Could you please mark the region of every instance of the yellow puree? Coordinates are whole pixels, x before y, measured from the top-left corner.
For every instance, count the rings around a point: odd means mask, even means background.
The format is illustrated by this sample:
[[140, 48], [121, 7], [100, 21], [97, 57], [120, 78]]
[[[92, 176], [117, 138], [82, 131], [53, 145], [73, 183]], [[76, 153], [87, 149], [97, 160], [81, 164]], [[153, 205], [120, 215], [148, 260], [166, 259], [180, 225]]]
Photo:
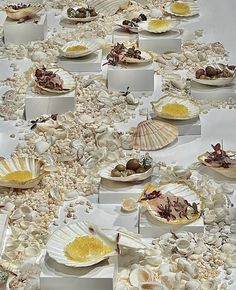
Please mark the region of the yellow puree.
[[175, 2], [175, 4], [174, 2], [171, 6], [171, 11], [174, 13], [181, 15], [186, 15], [190, 14], [191, 10], [191, 9], [188, 4]]
[[80, 45], [76, 45], [74, 46], [69, 47], [65, 50], [68, 52], [82, 52], [87, 50], [88, 48], [86, 46]]
[[170, 22], [168, 21], [170, 20], [160, 19], [153, 19], [155, 20], [150, 20], [148, 24], [149, 29], [162, 29], [168, 27]]
[[101, 240], [93, 236], [84, 236], [76, 238], [65, 247], [65, 253], [68, 258], [75, 261], [82, 262], [87, 262], [95, 260], [113, 251], [112, 250], [109, 246], [108, 246], [104, 244]]
[[3, 177], [1, 178], [6, 181], [11, 181], [24, 182], [28, 181], [32, 179], [32, 173], [29, 171], [17, 171], [9, 173]]
[[171, 103], [173, 104], [167, 104], [162, 107], [162, 113], [173, 117], [184, 117], [188, 116], [189, 112], [188, 108], [185, 106], [181, 104], [175, 103]]

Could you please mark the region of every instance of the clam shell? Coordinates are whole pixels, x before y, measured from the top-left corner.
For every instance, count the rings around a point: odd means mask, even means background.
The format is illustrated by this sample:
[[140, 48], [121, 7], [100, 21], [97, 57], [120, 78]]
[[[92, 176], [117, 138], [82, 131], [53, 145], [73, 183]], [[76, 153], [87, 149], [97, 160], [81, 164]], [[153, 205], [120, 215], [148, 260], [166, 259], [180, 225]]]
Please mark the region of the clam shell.
[[135, 199], [131, 198], [126, 198], [128, 199], [124, 199], [122, 202], [121, 207], [123, 211], [127, 212], [131, 212], [137, 209], [137, 201]]
[[136, 182], [144, 180], [148, 178], [152, 175], [153, 171], [153, 168], [148, 169], [147, 171], [143, 173], [139, 173], [128, 176], [120, 177], [113, 177], [111, 176], [111, 172], [115, 167], [118, 164], [123, 164], [125, 165], [129, 159], [121, 159], [123, 160], [118, 160], [117, 162], [110, 165], [101, 169], [100, 174], [101, 177], [108, 180], [120, 182]]
[[102, 14], [106, 16], [111, 16], [115, 14], [120, 9], [126, 9], [128, 6], [130, 1], [128, 0], [96, 0], [94, 1], [90, 1], [91, 4], [90, 5], [95, 8], [95, 11]]
[[63, 81], [63, 90], [58, 90], [46, 88], [42, 86], [41, 86], [37, 83], [35, 78], [33, 74], [32, 77], [36, 86], [45, 91], [58, 94], [63, 94], [74, 90], [76, 86], [75, 80], [72, 74], [61, 68], [50, 68], [47, 70], [53, 71], [53, 72], [58, 74], [62, 79]]
[[189, 14], [185, 15], [177, 14], [171, 11], [171, 6], [173, 2], [169, 3], [168, 3], [164, 6], [164, 10], [168, 13], [175, 16], [180, 17], [187, 17], [194, 16], [199, 14], [199, 8], [195, 2], [196, 1], [175, 1], [175, 2], [188, 4], [191, 10]]
[[[67, 15], [67, 11], [65, 9], [62, 14], [63, 18], [67, 20], [68, 21], [76, 22], [80, 22], [84, 23], [89, 22], [96, 20], [99, 16], [99, 14], [95, 16], [91, 17], [82, 18], [74, 17], [76, 18], [71, 18]], [[73, 9], [75, 9], [75, 10], [79, 7], [77, 7]], [[98, 12], [96, 8], [95, 10], [97, 12]], [[94, 5], [91, 6], [94, 7]]]
[[[27, 188], [31, 188], [37, 185], [46, 173], [43, 168], [43, 162], [39, 160], [31, 158], [9, 158], [11, 159], [6, 159], [0, 160], [0, 186], [7, 187], [26, 189]], [[16, 181], [7, 181], [3, 179], [2, 178], [6, 175], [13, 172], [18, 171], [23, 171], [25, 170], [30, 171], [32, 174], [32, 179], [28, 181], [24, 182]]]
[[192, 188], [187, 184], [181, 181], [177, 182], [172, 182], [160, 185], [161, 186], [156, 186], [156, 190], [160, 190], [163, 194], [169, 193], [175, 195], [173, 196], [181, 197], [185, 199], [190, 203], [196, 202], [198, 209], [198, 213], [192, 216], [192, 218], [186, 219], [188, 218], [184, 218], [173, 220], [167, 221], [166, 219], [156, 215], [156, 213], [151, 206], [148, 201], [144, 200], [141, 200], [144, 196], [144, 193], [141, 194], [140, 200], [143, 206], [147, 209], [150, 215], [156, 220], [162, 222], [166, 224], [188, 224], [193, 222], [199, 218], [201, 214], [203, 207], [203, 203], [199, 196], [199, 194]]
[[[99, 47], [96, 41], [94, 40], [80, 39], [82, 40], [71, 41], [65, 44], [60, 51], [61, 56], [63, 56], [67, 58], [76, 58], [85, 56], [90, 54], [96, 51]], [[86, 51], [80, 52], [67, 52], [67, 48], [72, 46], [76, 46], [77, 45], [81, 45], [86, 47], [87, 49]]]
[[177, 137], [178, 135], [178, 131], [176, 127], [167, 123], [155, 120], [149, 120], [139, 123], [133, 135], [133, 147], [134, 149], [145, 150], [155, 150], [160, 149], [168, 145], [174, 141]]
[[[209, 152], [206, 152], [199, 156], [198, 155], [198, 160], [204, 165], [222, 175], [228, 178], [235, 179], [236, 179], [236, 166], [234, 167], [228, 168], [218, 167], [214, 167], [210, 164], [206, 162], [205, 161], [205, 160], [209, 154], [207, 153]], [[232, 155], [236, 154], [236, 151], [225, 151], [229, 154]]]
[[[96, 226], [88, 224], [84, 222], [78, 222], [66, 226], [61, 228], [53, 233], [47, 244], [47, 251], [50, 257], [54, 259], [59, 263], [67, 266], [74, 267], [87, 267], [98, 263], [116, 254], [116, 240], [117, 239], [113, 240], [109, 237]], [[110, 246], [113, 250], [112, 252], [106, 255], [100, 257], [93, 261], [85, 262], [79, 262], [71, 260], [65, 255], [64, 249], [67, 244], [71, 242], [77, 237], [86, 235], [93, 235], [103, 241], [106, 245]]]
[[40, 5], [31, 5], [30, 7], [24, 8], [17, 10], [15, 10], [10, 7], [5, 7], [4, 10], [9, 18], [17, 21], [21, 19], [27, 18], [27, 17], [31, 18], [39, 12], [42, 8], [42, 6]]
[[[200, 109], [198, 105], [197, 105], [193, 102], [185, 98], [178, 97], [172, 96], [165, 96], [163, 97], [162, 97], [156, 101], [151, 102], [153, 111], [160, 117], [167, 119], [180, 120], [187, 120], [195, 118], [199, 115], [200, 111]], [[167, 105], [168, 104], [174, 104], [172, 103], [176, 103], [182, 105], [184, 105], [187, 109], [188, 107], [189, 114], [186, 116], [171, 116], [163, 113], [162, 110], [163, 106]]]
[[168, 26], [164, 28], [154, 29], [149, 27], [149, 21], [154, 20], [156, 19], [154, 19], [153, 18], [148, 21], [142, 22], [139, 24], [140, 29], [143, 30], [147, 31], [151, 33], [157, 33], [157, 34], [166, 32], [171, 30], [179, 25], [179, 21], [174, 20], [170, 19], [168, 19], [169, 23], [169, 25]]

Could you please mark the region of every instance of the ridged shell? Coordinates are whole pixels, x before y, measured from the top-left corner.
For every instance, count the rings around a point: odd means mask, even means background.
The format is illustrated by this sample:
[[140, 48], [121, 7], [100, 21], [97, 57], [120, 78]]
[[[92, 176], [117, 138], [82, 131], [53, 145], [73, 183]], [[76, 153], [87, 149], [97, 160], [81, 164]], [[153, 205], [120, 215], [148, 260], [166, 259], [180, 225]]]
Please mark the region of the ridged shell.
[[[74, 267], [87, 267], [98, 263], [116, 254], [116, 239], [113, 240], [109, 237], [96, 226], [88, 224], [84, 222], [78, 222], [63, 227], [53, 233], [47, 245], [47, 251], [50, 257], [54, 259], [59, 263], [67, 266]], [[94, 235], [103, 242], [114, 250], [110, 253], [96, 259], [96, 260], [88, 262], [79, 262], [71, 260], [65, 255], [64, 249], [67, 244], [71, 242], [77, 237], [86, 235]]]
[[139, 26], [141, 30], [143, 30], [153, 33], [163, 33], [171, 30], [176, 27], [179, 23], [179, 21], [168, 19], [169, 23], [169, 25], [167, 27], [163, 28], [155, 29], [149, 28], [149, 21], [153, 20], [154, 20], [156, 19], [151, 19], [148, 21], [146, 21], [139, 23]]
[[[64, 17], [67, 21], [78, 22], [84, 22], [82, 23], [90, 22], [97, 19], [99, 16], [99, 14], [95, 16], [91, 17], [81, 18], [72, 18], [68, 17], [67, 12], [68, 11], [63, 11], [63, 19]], [[96, 8], [95, 11], [97, 12]]]
[[17, 21], [24, 18], [29, 17], [31, 18], [39, 12], [42, 8], [42, 6], [40, 5], [31, 5], [30, 7], [24, 8], [17, 10], [12, 9], [11, 7], [5, 7], [4, 10], [9, 18]]
[[[9, 158], [11, 159], [6, 159], [0, 160], [0, 186], [8, 187], [25, 189], [27, 188], [31, 188], [37, 185], [46, 173], [43, 169], [42, 166], [43, 166], [43, 162], [39, 160], [30, 158]], [[8, 174], [17, 171], [23, 171], [25, 170], [30, 171], [32, 174], [32, 179], [28, 181], [24, 182], [14, 181], [6, 181], [1, 178]]]
[[174, 2], [173, 2], [169, 3], [166, 4], [164, 8], [165, 11], [170, 14], [178, 17], [187, 17], [194, 16], [199, 14], [199, 8], [195, 2], [196, 1], [174, 1], [179, 3], [183, 3], [188, 4], [191, 10], [189, 14], [185, 15], [183, 15], [177, 14], [171, 11], [171, 6]]
[[120, 9], [125, 9], [127, 8], [129, 4], [129, 0], [96, 0], [90, 2], [90, 6], [94, 7], [96, 12], [100, 13], [106, 16], [111, 16], [115, 14]]
[[[159, 191], [163, 194], [169, 193], [175, 196], [181, 197], [187, 200], [191, 204], [195, 202], [197, 205], [198, 209], [198, 213], [194, 215], [193, 216], [193, 217], [188, 219], [184, 218], [173, 220], [167, 221], [167, 219], [157, 216], [148, 202], [148, 201], [143, 200], [141, 201], [143, 205], [148, 211], [151, 216], [156, 220], [162, 222], [166, 224], [188, 224], [195, 221], [196, 220], [200, 217], [202, 209], [203, 209], [203, 204], [197, 192], [192, 188], [185, 183], [180, 181], [181, 182], [172, 182], [160, 185], [161, 186], [156, 186], [156, 190], [161, 190]], [[144, 193], [140, 196], [140, 200], [144, 197]]]
[[61, 68], [48, 68], [48, 70], [58, 74], [63, 80], [63, 90], [55, 90], [43, 87], [38, 84], [35, 80], [34, 75], [32, 76], [34, 80], [36, 86], [45, 91], [58, 94], [63, 94], [74, 90], [76, 86], [76, 84], [74, 78], [70, 73], [65, 70]]
[[178, 131], [176, 127], [167, 123], [155, 120], [148, 120], [140, 123], [139, 124], [135, 130], [133, 137], [133, 147], [134, 149], [145, 150], [155, 150], [160, 149], [166, 146], [171, 143], [176, 139], [178, 135]]
[[[198, 116], [200, 112], [200, 108], [193, 102], [185, 98], [178, 97], [172, 96], [164, 96], [158, 100], [151, 103], [152, 105], [153, 110], [158, 116], [166, 119], [181, 120], [188, 120], [190, 119], [195, 118]], [[162, 113], [162, 107], [168, 104], [175, 104], [173, 103], [181, 104], [179, 105], [184, 105], [187, 109], [188, 107], [189, 114], [186, 116], [172, 116]]]
[[[63, 47], [62, 48], [60, 52], [61, 55], [68, 58], [73, 58], [82, 57], [90, 54], [94, 52], [98, 49], [98, 45], [94, 39], [94, 41], [90, 40], [82, 39], [80, 40], [78, 40], [69, 42]], [[68, 47], [75, 46], [77, 45], [81, 45], [87, 47], [87, 50], [83, 52], [68, 52], [66, 51]]]
[[[235, 179], [236, 179], [236, 166], [234, 167], [228, 168], [218, 167], [214, 167], [210, 164], [206, 162], [205, 161], [205, 160], [209, 154], [210, 153], [205, 152], [205, 153], [199, 156], [198, 155], [198, 160], [203, 164], [209, 168], [210, 168], [214, 171], [215, 171], [220, 174], [228, 178]], [[236, 154], [236, 151], [227, 151], [226, 150], [227, 154], [234, 155]]]

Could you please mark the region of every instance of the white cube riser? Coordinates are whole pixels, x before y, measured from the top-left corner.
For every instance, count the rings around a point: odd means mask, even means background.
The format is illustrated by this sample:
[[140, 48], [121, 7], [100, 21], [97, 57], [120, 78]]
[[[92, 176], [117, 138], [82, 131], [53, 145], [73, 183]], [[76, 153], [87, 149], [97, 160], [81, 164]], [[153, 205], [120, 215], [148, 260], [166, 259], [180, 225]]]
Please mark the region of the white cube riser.
[[131, 91], [135, 92], [146, 91], [154, 91], [154, 73], [153, 64], [148, 64], [146, 65], [128, 65], [125, 67], [118, 66], [116, 67], [108, 66], [107, 79], [107, 85], [109, 90], [120, 91], [125, 91], [129, 87]]
[[42, 15], [38, 18], [34, 19], [39, 21], [38, 24], [33, 23], [32, 21], [18, 24], [14, 20], [14, 22], [6, 18], [3, 28], [4, 34], [4, 40], [5, 44], [12, 43], [21, 44], [25, 44], [32, 41], [44, 40], [46, 38], [47, 32], [47, 17], [46, 15]]

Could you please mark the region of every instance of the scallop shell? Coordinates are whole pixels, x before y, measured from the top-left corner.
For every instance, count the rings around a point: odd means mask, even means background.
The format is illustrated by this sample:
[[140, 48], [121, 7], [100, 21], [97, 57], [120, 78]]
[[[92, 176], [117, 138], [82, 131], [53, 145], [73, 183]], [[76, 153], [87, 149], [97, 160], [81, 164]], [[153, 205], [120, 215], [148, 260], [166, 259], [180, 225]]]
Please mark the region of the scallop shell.
[[[215, 171], [220, 174], [228, 178], [235, 179], [236, 179], [236, 165], [235, 167], [227, 168], [220, 167], [216, 167], [210, 166], [212, 165], [206, 162], [205, 161], [205, 160], [209, 154], [210, 153], [206, 152], [205, 153], [199, 156], [198, 155], [198, 159], [201, 163], [209, 168], [210, 168], [214, 171]], [[236, 154], [236, 151], [227, 151], [226, 150], [227, 154], [234, 155]]]
[[167, 221], [166, 219], [156, 215], [156, 212], [154, 212], [148, 201], [141, 199], [145, 196], [143, 192], [142, 194], [139, 200], [140, 200], [142, 204], [148, 211], [151, 216], [156, 220], [162, 222], [166, 224], [188, 224], [193, 222], [199, 218], [201, 214], [203, 207], [203, 203], [199, 196], [199, 195], [194, 189], [184, 182], [180, 181], [179, 182], [175, 181], [177, 182], [172, 182], [163, 184], [159, 186], [155, 186], [155, 190], [159, 191], [164, 194], [169, 193], [175, 195], [173, 196], [181, 197], [187, 200], [191, 204], [195, 202], [197, 205], [198, 209], [198, 213], [193, 215], [192, 218], [187, 219], [185, 218]]
[[[72, 18], [67, 15], [67, 11], [65, 9], [62, 14], [63, 18], [67, 20], [67, 21], [76, 22], [80, 22], [84, 23], [89, 22], [96, 20], [99, 16], [99, 14], [95, 16], [91, 17], [81, 18], [77, 18], [79, 17]], [[94, 10], [97, 12], [99, 12], [96, 9]], [[73, 9], [75, 9], [75, 10], [79, 7]]]
[[166, 4], [164, 8], [165, 11], [170, 14], [178, 17], [187, 17], [194, 16], [199, 14], [199, 8], [195, 2], [196, 1], [175, 1], [175, 2], [188, 4], [191, 10], [189, 14], [187, 15], [183, 15], [177, 14], [171, 11], [171, 6], [173, 2], [169, 3]]
[[131, 198], [126, 198], [128, 199], [124, 199], [122, 202], [121, 206], [122, 210], [127, 212], [131, 212], [137, 209], [137, 201], [135, 199]]
[[[53, 233], [47, 245], [47, 251], [50, 257], [54, 259], [59, 263], [67, 266], [74, 267], [87, 267], [98, 263], [116, 254], [116, 239], [117, 237], [113, 240], [109, 237], [96, 226], [88, 224], [84, 222], [78, 222], [66, 226], [61, 228]], [[71, 260], [65, 255], [64, 249], [67, 244], [71, 242], [77, 237], [86, 235], [93, 235], [103, 241], [106, 245], [110, 246], [113, 250], [112, 252], [106, 255], [96, 258], [96, 260], [87, 262], [79, 262]]]
[[[65, 44], [60, 51], [61, 56], [63, 56], [67, 58], [76, 58], [85, 56], [90, 54], [96, 51], [99, 47], [96, 41], [94, 40], [80, 39], [82, 40], [71, 41]], [[86, 47], [87, 49], [86, 51], [80, 52], [67, 52], [67, 48], [72, 47], [70, 46], [75, 46], [77, 45], [81, 45]]]
[[147, 282], [152, 280], [152, 274], [149, 270], [144, 268], [145, 267], [139, 267], [132, 270], [131, 271], [129, 276], [129, 280], [131, 285], [138, 288], [140, 283], [142, 283]]
[[170, 19], [168, 19], [169, 23], [169, 25], [167, 27], [163, 28], [155, 29], [149, 28], [149, 21], [153, 20], [154, 20], [156, 19], [151, 19], [148, 21], [142, 22], [139, 24], [140, 29], [147, 31], [151, 33], [164, 33], [171, 30], [179, 25], [179, 21]]
[[90, 5], [95, 8], [95, 11], [102, 14], [106, 16], [111, 16], [115, 14], [120, 9], [127, 9], [129, 5], [130, 0], [94, 0], [96, 1], [91, 1], [91, 3]]
[[[43, 168], [43, 162], [39, 160], [31, 158], [9, 158], [11, 159], [6, 159], [0, 160], [0, 186], [7, 187], [26, 189], [27, 188], [31, 188], [37, 185], [46, 173]], [[32, 174], [32, 179], [28, 181], [24, 182], [16, 181], [6, 181], [2, 178], [8, 174], [17, 171], [26, 171], [24, 170], [30, 171]]]
[[[197, 105], [193, 102], [185, 98], [178, 97], [172, 96], [165, 96], [163, 97], [162, 97], [156, 101], [151, 102], [153, 110], [158, 116], [166, 119], [181, 120], [187, 120], [195, 118], [199, 115], [200, 111], [200, 109], [198, 105]], [[167, 105], [168, 104], [173, 104], [176, 103], [182, 105], [183, 105], [188, 109], [189, 113], [187, 116], [173, 116], [164, 114], [162, 111], [163, 106]]]
[[135, 130], [133, 137], [133, 148], [135, 149], [146, 150], [155, 150], [160, 149], [168, 145], [174, 141], [177, 137], [178, 135], [178, 131], [176, 127], [167, 123], [155, 120], [148, 120], [142, 122], [138, 124], [137, 128]]
[[18, 10], [14, 10], [13, 8], [5, 6], [4, 10], [9, 18], [17, 21], [21, 19], [28, 18], [28, 17], [31, 18], [39, 12], [42, 8], [42, 6], [40, 5], [31, 5], [30, 7], [24, 8]]
[[41, 86], [37, 83], [35, 78], [33, 74], [32, 77], [36, 86], [45, 91], [58, 94], [63, 94], [74, 90], [76, 86], [75, 80], [72, 74], [61, 68], [49, 68], [48, 70], [52, 71], [60, 76], [63, 81], [63, 90], [57, 90], [46, 88], [42, 86]]

